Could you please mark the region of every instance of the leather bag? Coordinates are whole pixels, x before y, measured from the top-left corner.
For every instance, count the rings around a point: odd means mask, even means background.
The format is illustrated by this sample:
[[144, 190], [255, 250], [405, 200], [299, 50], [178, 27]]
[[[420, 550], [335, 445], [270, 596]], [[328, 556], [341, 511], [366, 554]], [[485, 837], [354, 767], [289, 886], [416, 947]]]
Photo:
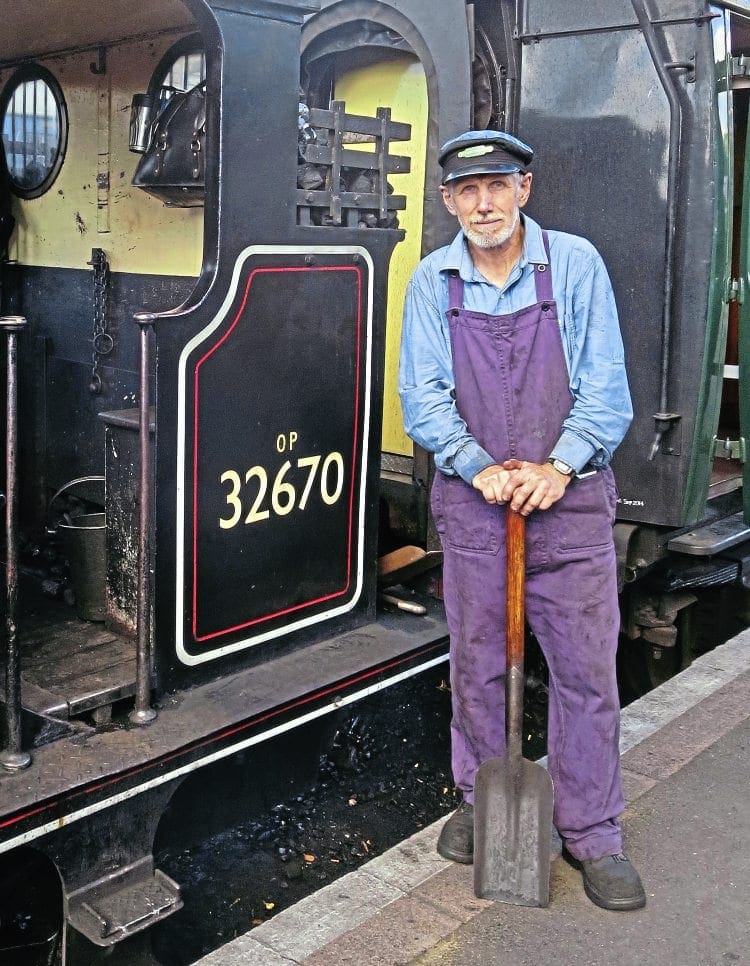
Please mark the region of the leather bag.
[[187, 92], [176, 91], [160, 110], [153, 123], [149, 146], [138, 163], [132, 184], [159, 198], [168, 206], [193, 207], [203, 205], [205, 193], [206, 104], [207, 100], [206, 86], [205, 81]]

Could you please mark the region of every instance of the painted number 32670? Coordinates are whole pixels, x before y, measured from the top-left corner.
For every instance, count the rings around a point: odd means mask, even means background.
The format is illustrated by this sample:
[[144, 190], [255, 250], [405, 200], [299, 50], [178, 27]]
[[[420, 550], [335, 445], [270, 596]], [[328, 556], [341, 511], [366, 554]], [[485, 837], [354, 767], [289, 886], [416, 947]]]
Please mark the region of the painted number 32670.
[[279, 516], [286, 516], [296, 509], [304, 511], [310, 499], [320, 498], [325, 505], [331, 506], [337, 502], [342, 494], [344, 482], [344, 462], [342, 454], [334, 451], [323, 457], [317, 455], [298, 458], [294, 471], [290, 460], [284, 461], [271, 482], [265, 468], [259, 465], [254, 466], [247, 470], [244, 476], [245, 492], [242, 477], [234, 470], [227, 470], [221, 476], [221, 482], [229, 487], [225, 498], [230, 512], [228, 517], [220, 517], [219, 524], [222, 529], [234, 528], [244, 517], [244, 524], [252, 524], [269, 519], [272, 512]]

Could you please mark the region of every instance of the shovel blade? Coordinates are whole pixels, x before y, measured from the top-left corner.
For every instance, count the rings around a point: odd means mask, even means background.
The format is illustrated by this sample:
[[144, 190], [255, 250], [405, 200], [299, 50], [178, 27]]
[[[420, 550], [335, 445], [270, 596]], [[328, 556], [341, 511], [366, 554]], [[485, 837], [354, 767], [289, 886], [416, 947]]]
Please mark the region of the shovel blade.
[[550, 843], [553, 806], [553, 789], [550, 774], [540, 765], [522, 758], [512, 761], [496, 758], [483, 762], [477, 773], [474, 792], [474, 889], [476, 896], [520, 905], [546, 907], [549, 902]]

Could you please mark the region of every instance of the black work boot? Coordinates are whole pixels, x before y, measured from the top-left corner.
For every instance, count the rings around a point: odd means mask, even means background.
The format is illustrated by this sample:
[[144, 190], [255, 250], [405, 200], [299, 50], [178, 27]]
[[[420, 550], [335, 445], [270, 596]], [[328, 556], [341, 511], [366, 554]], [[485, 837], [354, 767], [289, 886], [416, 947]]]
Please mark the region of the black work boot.
[[646, 895], [639, 875], [628, 857], [621, 853], [595, 859], [573, 860], [573, 864], [582, 871], [584, 890], [592, 902], [605, 909], [615, 911], [627, 911], [642, 908], [646, 903]]
[[446, 822], [441, 831], [437, 845], [437, 852], [445, 858], [459, 863], [468, 864], [473, 863], [474, 821], [474, 814], [473, 805], [463, 802]]

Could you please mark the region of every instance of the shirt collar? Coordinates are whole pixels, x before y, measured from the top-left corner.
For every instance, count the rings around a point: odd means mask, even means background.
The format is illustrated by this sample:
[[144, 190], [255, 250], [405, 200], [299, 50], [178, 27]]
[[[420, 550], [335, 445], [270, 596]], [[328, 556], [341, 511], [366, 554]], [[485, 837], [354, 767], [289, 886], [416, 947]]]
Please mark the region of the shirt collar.
[[[462, 279], [467, 282], [483, 280], [475, 268], [462, 230], [459, 231], [453, 240], [447, 247], [440, 272], [457, 272]], [[522, 271], [529, 262], [536, 264], [548, 264], [548, 258], [544, 248], [541, 227], [529, 216], [521, 213], [525, 231], [523, 250], [518, 265]]]

